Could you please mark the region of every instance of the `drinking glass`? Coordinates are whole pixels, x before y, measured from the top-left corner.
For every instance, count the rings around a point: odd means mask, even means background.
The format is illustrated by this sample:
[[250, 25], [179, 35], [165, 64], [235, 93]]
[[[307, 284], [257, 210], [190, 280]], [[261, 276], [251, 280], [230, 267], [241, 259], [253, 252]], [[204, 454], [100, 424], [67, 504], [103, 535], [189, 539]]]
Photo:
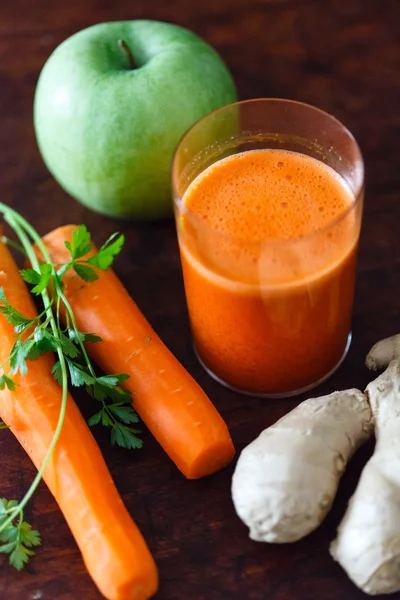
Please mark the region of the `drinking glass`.
[[[184, 135], [177, 148], [172, 162], [172, 181], [176, 223], [188, 309], [196, 354], [207, 372], [221, 383], [240, 392], [268, 397], [291, 396], [313, 388], [332, 374], [342, 362], [350, 345], [357, 248], [361, 224], [364, 186], [364, 167], [361, 153], [355, 138], [336, 118], [310, 105], [284, 99], [257, 99], [235, 103], [214, 111], [199, 121]], [[287, 150], [309, 156], [331, 167], [340, 177], [352, 199], [342, 212], [316, 232], [292, 238], [252, 240], [250, 236], [231, 235], [212, 226], [185, 204], [185, 193], [197, 177], [221, 159], [250, 150]]]

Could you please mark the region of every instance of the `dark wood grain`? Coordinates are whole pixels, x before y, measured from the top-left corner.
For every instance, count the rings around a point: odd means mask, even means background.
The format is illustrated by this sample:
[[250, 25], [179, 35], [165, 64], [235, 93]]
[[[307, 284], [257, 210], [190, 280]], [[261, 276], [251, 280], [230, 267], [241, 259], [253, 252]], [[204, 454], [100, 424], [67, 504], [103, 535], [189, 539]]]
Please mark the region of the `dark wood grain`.
[[[349, 356], [337, 374], [317, 391], [323, 393], [351, 386], [364, 386], [369, 379], [362, 360], [375, 340], [400, 330], [400, 141], [400, 67], [399, 32], [400, 6], [396, 0], [224, 0], [134, 0], [12, 0], [0, 0], [0, 198], [24, 213], [42, 233], [64, 222], [85, 222], [99, 243], [118, 226], [112, 221], [90, 212], [68, 197], [49, 176], [36, 149], [31, 118], [34, 87], [42, 65], [52, 50], [68, 35], [95, 22], [122, 19], [153, 18], [182, 24], [202, 36], [220, 51], [236, 78], [241, 98], [259, 97], [288, 97], [309, 102], [335, 114], [355, 133], [365, 154], [367, 170], [367, 193], [359, 263], [354, 319], [354, 339]], [[124, 501], [144, 533], [159, 567], [161, 580], [158, 600], [362, 600], [363, 596], [328, 555], [328, 547], [365, 460], [371, 452], [372, 444], [360, 451], [347, 471], [332, 511], [320, 529], [300, 543], [282, 546], [259, 545], [248, 539], [246, 529], [235, 516], [230, 497], [230, 480], [234, 465], [217, 475], [194, 483], [185, 480], [150, 435], [145, 434], [145, 449], [137, 454], [110, 448], [107, 438], [98, 433], [98, 439]], [[299, 400], [264, 401], [240, 396], [221, 388], [203, 372], [192, 353], [174, 226], [170, 220], [152, 224], [117, 224], [127, 236], [127, 249], [116, 265], [117, 272], [162, 338], [209, 394], [229, 424], [238, 451]], [[100, 595], [89, 578], [65, 522], [47, 488], [42, 484], [28, 511], [29, 520], [42, 531], [43, 547], [25, 572], [18, 574], [0, 561], [0, 600], [100, 600]], [[35, 473], [32, 465], [10, 433], [0, 432], [0, 495], [20, 497]], [[83, 411], [89, 410], [87, 397], [77, 396]]]

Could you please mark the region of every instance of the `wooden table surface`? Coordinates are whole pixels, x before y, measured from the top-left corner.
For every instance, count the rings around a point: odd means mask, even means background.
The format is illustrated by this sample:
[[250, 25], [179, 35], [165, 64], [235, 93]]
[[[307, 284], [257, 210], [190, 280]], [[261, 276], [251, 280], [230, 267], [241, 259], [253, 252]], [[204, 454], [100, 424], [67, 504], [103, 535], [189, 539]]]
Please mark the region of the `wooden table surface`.
[[[66, 195], [47, 173], [36, 147], [32, 123], [32, 99], [39, 72], [49, 54], [67, 36], [98, 21], [150, 18], [174, 22], [192, 29], [218, 49], [233, 72], [242, 99], [254, 97], [287, 97], [311, 103], [337, 115], [357, 137], [365, 156], [367, 171], [367, 192], [361, 243], [353, 326], [354, 340], [348, 357], [338, 372], [318, 390], [320, 394], [347, 387], [363, 387], [370, 377], [363, 364], [365, 354], [376, 339], [400, 331], [400, 281], [400, 69], [399, 30], [400, 6], [396, 0], [172, 0], [40, 0], [0, 1], [0, 199], [24, 213], [41, 232], [71, 221], [85, 223], [99, 243], [118, 227], [127, 235], [126, 249], [116, 265], [117, 272], [158, 333], [213, 399], [229, 426], [238, 451], [261, 431], [291, 409], [300, 399], [269, 401], [247, 398], [223, 389], [203, 372], [192, 352], [174, 225], [171, 220], [150, 224], [119, 224], [88, 211]], [[197, 482], [187, 482], [147, 432], [143, 451], [134, 453], [110, 448], [107, 436], [95, 433], [126, 505], [141, 528], [158, 564], [161, 581], [157, 600], [359, 600], [365, 597], [329, 557], [328, 548], [363, 465], [372, 450], [372, 443], [358, 453], [344, 477], [334, 507], [320, 529], [299, 543], [280, 546], [251, 542], [243, 525], [235, 515], [229, 494], [233, 465], [215, 476]], [[0, 562], [0, 600], [98, 600], [102, 598], [86, 573], [71, 534], [44, 483], [28, 508], [27, 518], [42, 532], [43, 545], [26, 570], [20, 574]], [[0, 496], [21, 497], [34, 475], [34, 468], [10, 432], [0, 433]], [[75, 394], [84, 412], [93, 408], [86, 397]]]

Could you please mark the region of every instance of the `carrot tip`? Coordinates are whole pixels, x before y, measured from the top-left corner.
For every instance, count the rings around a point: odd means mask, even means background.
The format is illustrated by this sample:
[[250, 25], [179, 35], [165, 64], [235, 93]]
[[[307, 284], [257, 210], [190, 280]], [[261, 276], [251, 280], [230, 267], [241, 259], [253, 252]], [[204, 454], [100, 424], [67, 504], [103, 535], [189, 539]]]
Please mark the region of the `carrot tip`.
[[190, 465], [189, 469], [182, 471], [188, 479], [197, 479], [214, 474], [229, 465], [235, 454], [235, 449], [232, 440], [231, 439], [218, 442], [210, 446]]

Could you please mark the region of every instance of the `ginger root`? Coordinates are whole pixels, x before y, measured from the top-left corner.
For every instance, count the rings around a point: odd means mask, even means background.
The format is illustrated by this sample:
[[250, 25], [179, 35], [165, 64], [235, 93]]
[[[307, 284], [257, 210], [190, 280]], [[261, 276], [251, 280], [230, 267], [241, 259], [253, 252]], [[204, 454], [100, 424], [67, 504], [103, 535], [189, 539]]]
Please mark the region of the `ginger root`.
[[[392, 593], [400, 590], [400, 360], [392, 361], [384, 373], [368, 385], [367, 391], [375, 422], [376, 447], [373, 455], [364, 468], [357, 487], [338, 530], [337, 539], [331, 544], [331, 554], [341, 565], [355, 584], [365, 592], [371, 595]], [[375, 359], [380, 357], [376, 364], [384, 364], [385, 357], [391, 355], [399, 342], [387, 344], [390, 339], [376, 344], [371, 352], [378, 347], [379, 352], [374, 352]]]
[[334, 499], [342, 472], [355, 450], [366, 441], [375, 426], [376, 444], [374, 454], [363, 469], [358, 485], [338, 529], [337, 536], [330, 548], [331, 555], [343, 568], [354, 583], [368, 595], [389, 594], [400, 590], [400, 334], [383, 340], [374, 345], [366, 359], [366, 365], [373, 370], [388, 366], [385, 372], [367, 386], [365, 393], [352, 389], [305, 401], [258, 437], [242, 451], [232, 478], [232, 496], [237, 514], [250, 529], [250, 537], [255, 540], [270, 542], [293, 542], [312, 532], [324, 519]]
[[400, 358], [400, 334], [398, 334], [379, 341], [372, 347], [366, 358], [366, 366], [371, 370], [377, 370], [388, 367], [389, 364], [394, 360]]
[[318, 398], [306, 400], [272, 426], [265, 430], [243, 450], [239, 458], [232, 480], [232, 497], [237, 514], [250, 529], [250, 537], [255, 540], [280, 543], [296, 541], [313, 531], [324, 519], [330, 508], [336, 493], [339, 481], [348, 461], [358, 447], [368, 439], [372, 431], [372, 414], [366, 396], [358, 389], [350, 389]]

